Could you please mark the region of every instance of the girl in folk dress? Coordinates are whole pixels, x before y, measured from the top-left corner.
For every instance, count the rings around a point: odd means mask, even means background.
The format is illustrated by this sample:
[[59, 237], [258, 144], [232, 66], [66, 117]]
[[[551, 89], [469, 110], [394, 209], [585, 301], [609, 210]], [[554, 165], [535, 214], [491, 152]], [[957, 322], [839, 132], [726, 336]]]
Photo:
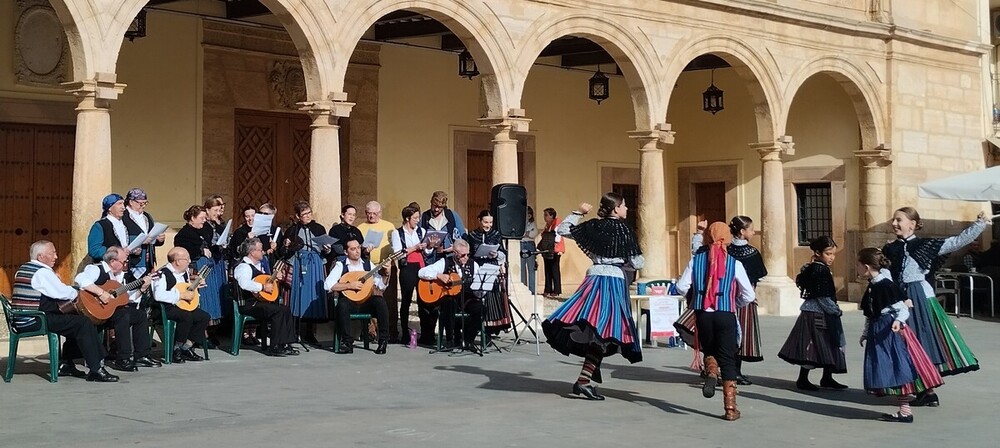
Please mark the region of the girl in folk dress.
[[[753, 221], [748, 216], [736, 216], [730, 221], [729, 228], [733, 238], [727, 250], [729, 254], [744, 266], [751, 285], [755, 288], [760, 279], [766, 276], [767, 272], [761, 253], [756, 248], [749, 244], [749, 239], [753, 237], [755, 233]], [[760, 351], [761, 346], [758, 319], [757, 302], [752, 302], [748, 306], [736, 309], [741, 337], [740, 348], [736, 358], [737, 380], [737, 385], [751, 385], [752, 383], [742, 372], [742, 362], [759, 362], [764, 359]]]
[[[463, 239], [469, 243], [473, 260], [480, 265], [489, 264], [504, 266], [506, 261], [507, 251], [500, 232], [494, 226], [494, 218], [488, 210], [482, 210], [478, 215], [479, 228], [464, 235]], [[495, 335], [511, 327], [512, 320], [509, 310], [507, 298], [504, 293], [502, 286], [506, 281], [498, 277], [493, 289], [483, 296], [484, 315], [485, 324], [488, 334]], [[500, 246], [497, 250], [488, 254], [484, 257], [475, 257], [479, 247], [484, 244]]]

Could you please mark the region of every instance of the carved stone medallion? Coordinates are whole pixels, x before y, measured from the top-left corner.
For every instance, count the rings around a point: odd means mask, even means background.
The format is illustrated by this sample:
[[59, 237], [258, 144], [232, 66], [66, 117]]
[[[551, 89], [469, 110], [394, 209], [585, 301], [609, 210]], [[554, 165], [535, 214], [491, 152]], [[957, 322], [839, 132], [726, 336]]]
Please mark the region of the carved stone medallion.
[[287, 109], [298, 109], [297, 103], [302, 102], [306, 100], [306, 88], [303, 70], [298, 64], [285, 61], [274, 61], [272, 65], [268, 78], [268, 82], [272, 99], [272, 104]]
[[70, 62], [68, 45], [62, 25], [47, 0], [17, 0], [15, 14], [16, 19], [15, 30], [15, 63], [14, 68], [17, 81], [21, 84], [59, 87], [59, 83], [67, 80]]

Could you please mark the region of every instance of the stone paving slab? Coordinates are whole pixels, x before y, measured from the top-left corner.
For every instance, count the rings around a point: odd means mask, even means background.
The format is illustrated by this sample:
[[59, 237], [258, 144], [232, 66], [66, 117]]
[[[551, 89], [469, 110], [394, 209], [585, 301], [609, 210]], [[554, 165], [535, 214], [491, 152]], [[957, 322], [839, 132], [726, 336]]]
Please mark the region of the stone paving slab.
[[20, 361], [12, 383], [0, 385], [0, 447], [125, 446], [172, 447], [345, 446], [540, 446], [553, 447], [604, 446], [771, 447], [896, 445], [910, 447], [934, 446], [995, 447], [1000, 436], [998, 395], [995, 384], [998, 372], [1000, 323], [967, 319], [954, 320], [984, 366], [979, 372], [946, 378], [939, 408], [915, 408], [916, 424], [876, 422], [878, 414], [895, 410], [888, 400], [865, 395], [860, 389], [862, 352], [856, 341], [864, 318], [855, 311], [844, 316], [849, 336], [849, 374], [838, 376], [851, 390], [804, 393], [793, 389], [797, 369], [774, 356], [794, 322], [794, 318], [761, 316], [765, 362], [744, 365], [744, 372], [757, 383], [740, 389], [739, 405], [744, 417], [736, 422], [722, 422], [722, 392], [710, 401], [701, 397], [697, 375], [687, 369], [692, 351], [647, 347], [644, 362], [632, 365], [619, 356], [604, 362], [604, 402], [588, 402], [568, 394], [579, 371], [580, 360], [561, 356], [543, 344], [538, 357], [532, 344], [516, 346], [511, 352], [474, 355], [427, 354], [427, 350], [393, 346], [385, 357], [358, 349], [352, 356], [317, 350], [292, 358], [269, 358], [247, 349], [237, 357], [212, 350], [212, 360], [121, 374], [121, 384], [97, 384], [67, 377], [52, 385], [46, 380], [47, 358]]

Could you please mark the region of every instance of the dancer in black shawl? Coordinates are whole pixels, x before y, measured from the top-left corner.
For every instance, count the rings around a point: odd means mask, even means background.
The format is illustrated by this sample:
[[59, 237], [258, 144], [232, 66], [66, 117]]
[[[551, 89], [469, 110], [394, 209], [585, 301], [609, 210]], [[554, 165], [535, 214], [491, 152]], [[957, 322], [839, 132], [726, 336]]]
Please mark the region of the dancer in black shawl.
[[[727, 250], [728, 254], [737, 260], [743, 265], [751, 284], [755, 288], [759, 280], [768, 274], [762, 256], [758, 249], [749, 244], [749, 239], [753, 237], [755, 233], [753, 221], [748, 216], [735, 216], [728, 225], [733, 238]], [[752, 383], [742, 372], [742, 361], [753, 362], [759, 362], [763, 360], [760, 348], [761, 344], [759, 331], [757, 303], [753, 301], [748, 306], [737, 309], [737, 317], [741, 336], [740, 347], [736, 360], [737, 378], [737, 385], [751, 385]]]

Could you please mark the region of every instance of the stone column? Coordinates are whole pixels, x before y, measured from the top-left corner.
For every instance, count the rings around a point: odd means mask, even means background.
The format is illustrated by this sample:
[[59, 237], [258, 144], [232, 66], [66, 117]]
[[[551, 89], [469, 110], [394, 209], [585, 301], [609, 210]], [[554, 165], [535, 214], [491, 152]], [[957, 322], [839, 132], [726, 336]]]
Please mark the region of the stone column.
[[885, 224], [889, 220], [890, 212], [888, 202], [888, 192], [887, 167], [891, 164], [890, 151], [886, 145], [881, 145], [874, 149], [856, 151], [855, 155], [859, 160], [859, 178], [860, 214], [861, 228], [858, 242], [863, 247], [881, 247], [888, 239], [889, 233]]
[[638, 238], [644, 254], [645, 264], [640, 273], [640, 280], [665, 279], [667, 274], [666, 223], [664, 168], [662, 144], [673, 144], [674, 134], [669, 124], [659, 124], [653, 131], [630, 131], [627, 135], [639, 143], [640, 163], [640, 183], [638, 204], [629, 204], [630, 213], [638, 213]]
[[307, 112], [312, 119], [309, 191], [309, 201], [314, 213], [314, 220], [328, 226], [338, 221], [342, 199], [341, 182], [342, 171], [340, 165], [339, 128], [339, 118], [349, 116], [354, 103], [346, 102], [347, 93], [330, 94], [329, 100], [324, 101], [299, 103], [300, 109]]
[[794, 155], [792, 137], [784, 136], [773, 142], [763, 142], [750, 144], [751, 149], [757, 151], [761, 158], [762, 164], [761, 189], [761, 218], [758, 226], [762, 234], [762, 252], [768, 275], [759, 282], [756, 289], [757, 299], [763, 311], [773, 315], [794, 315], [798, 313], [799, 301], [799, 291], [787, 274], [787, 261], [788, 253], [785, 203], [782, 154]]
[[125, 85], [116, 82], [116, 73], [96, 73], [94, 78], [79, 82], [67, 83], [63, 85], [78, 99], [75, 144], [71, 223], [72, 227], [70, 248], [57, 248], [57, 250], [69, 253], [69, 265], [73, 271], [87, 256], [87, 238], [91, 225], [100, 215], [101, 199], [112, 192], [112, 159], [110, 105], [123, 91]]

